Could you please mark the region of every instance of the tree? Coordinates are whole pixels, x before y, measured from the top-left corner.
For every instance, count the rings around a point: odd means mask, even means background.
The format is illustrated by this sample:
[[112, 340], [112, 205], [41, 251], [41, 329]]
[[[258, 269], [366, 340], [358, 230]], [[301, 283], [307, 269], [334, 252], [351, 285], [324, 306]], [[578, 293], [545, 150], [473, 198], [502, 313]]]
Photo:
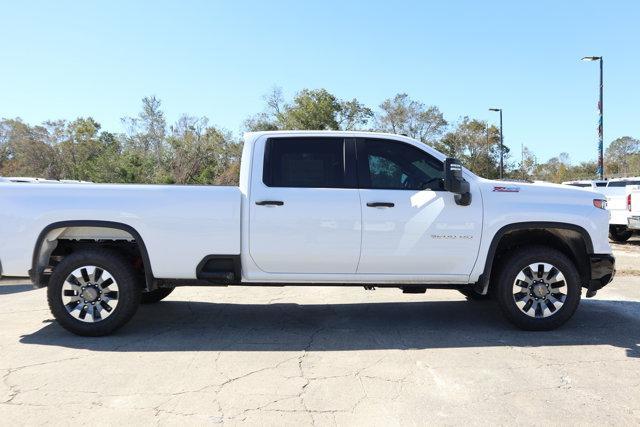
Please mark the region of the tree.
[[534, 175], [540, 180], [554, 182], [558, 183], [572, 179], [570, 169], [571, 168], [569, 155], [561, 152], [559, 156], [549, 159], [546, 163], [538, 164]]
[[339, 101], [338, 120], [338, 127], [342, 130], [355, 130], [364, 129], [374, 115], [372, 110], [359, 102], [355, 97], [351, 101]]
[[68, 179], [81, 180], [94, 180], [99, 179], [100, 171], [106, 166], [101, 163], [99, 159], [103, 153], [103, 147], [98, 139], [101, 126], [92, 118], [79, 118], [70, 124], [64, 123], [61, 129], [63, 136], [63, 140], [57, 145], [60, 161], [61, 175]]
[[514, 171], [513, 172], [514, 177], [526, 180], [530, 180], [534, 178], [534, 176], [538, 163], [535, 154], [526, 146], [522, 148], [522, 158], [518, 170]]
[[[225, 130], [210, 124], [207, 118], [185, 115], [168, 128], [160, 99], [153, 96], [143, 98], [141, 111], [134, 117], [122, 118], [126, 133], [118, 134], [105, 131], [97, 121], [90, 117], [80, 117], [72, 121], [54, 120], [32, 125], [18, 118], [0, 120], [0, 176], [28, 176], [58, 179], [75, 179], [102, 182], [211, 184], [238, 184], [242, 142]], [[484, 177], [497, 178], [500, 152], [499, 130], [483, 121], [465, 117], [450, 127], [437, 107], [426, 105], [402, 93], [383, 101], [375, 113], [356, 99], [342, 100], [324, 89], [302, 89], [288, 102], [278, 87], [265, 97], [265, 111], [249, 118], [245, 124], [248, 130], [317, 129], [348, 130], [373, 128], [387, 132], [402, 133], [434, 146], [448, 156], [459, 158], [469, 169]], [[557, 182], [569, 180], [596, 178], [596, 163], [592, 161], [572, 164], [568, 154], [562, 153], [541, 164], [529, 148], [523, 148], [523, 160], [517, 164], [510, 161], [509, 149], [505, 146], [505, 171], [507, 177], [535, 179]], [[614, 139], [606, 150], [606, 175], [640, 175], [640, 140], [629, 136]]]
[[638, 166], [640, 163], [640, 140], [628, 136], [624, 136], [616, 139], [610, 143], [606, 150], [606, 157], [605, 170], [608, 175], [640, 175], [640, 170]]
[[[478, 175], [488, 178], [499, 178], [500, 144], [499, 129], [494, 126], [488, 127], [487, 122], [464, 117], [453, 130], [444, 135], [441, 141], [435, 144], [436, 148], [448, 156], [458, 158], [465, 166]], [[509, 168], [509, 149], [505, 146], [504, 154], [505, 164], [505, 170]]]
[[54, 146], [61, 133], [60, 129], [63, 125], [63, 121], [51, 122], [46, 122], [42, 125], [36, 126], [31, 126], [19, 119], [3, 119], [0, 123], [0, 143], [2, 147], [2, 165], [1, 174], [7, 176], [35, 176], [56, 179], [60, 177], [59, 158]]
[[380, 111], [376, 118], [376, 128], [381, 131], [398, 134], [403, 134], [426, 143], [434, 143], [443, 133], [446, 128], [447, 123], [439, 109], [435, 106], [426, 106], [422, 103], [411, 99], [406, 93], [401, 93], [392, 98], [387, 99], [380, 104]]
[[208, 184], [212, 183], [229, 184], [237, 184], [238, 180], [241, 145], [234, 141], [230, 133], [208, 125], [208, 119], [183, 116], [171, 129], [171, 134], [168, 140], [172, 150], [171, 173], [176, 183], [185, 184]]
[[[163, 181], [167, 179], [166, 168], [166, 150], [167, 146], [166, 137], [166, 121], [164, 113], [161, 109], [161, 101], [154, 96], [142, 98], [142, 110], [137, 117], [126, 117], [121, 120], [127, 131], [127, 135], [126, 142], [129, 147], [137, 151], [134, 156], [136, 160], [144, 164], [154, 163], [154, 167], [146, 174], [145, 180], [150, 180]], [[150, 155], [153, 160], [147, 159]]]
[[348, 101], [340, 100], [335, 96], [324, 89], [304, 89], [297, 93], [291, 103], [286, 103], [279, 88], [274, 88], [272, 92], [265, 97], [266, 105], [265, 111], [250, 118], [245, 122], [245, 127], [251, 131], [270, 130], [353, 130], [365, 126], [373, 115], [372, 111], [355, 99]]

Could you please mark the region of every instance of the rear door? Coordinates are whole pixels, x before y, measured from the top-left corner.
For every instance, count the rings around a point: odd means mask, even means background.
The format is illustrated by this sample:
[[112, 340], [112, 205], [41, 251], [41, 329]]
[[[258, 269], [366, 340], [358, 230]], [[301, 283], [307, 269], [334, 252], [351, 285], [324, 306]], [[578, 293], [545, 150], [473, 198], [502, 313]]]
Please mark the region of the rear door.
[[455, 204], [454, 195], [443, 188], [443, 163], [418, 147], [404, 142], [382, 139], [358, 139], [357, 159], [362, 208], [363, 226], [362, 249], [358, 272], [364, 274], [391, 274], [420, 276], [428, 280], [466, 280], [475, 263], [481, 238], [482, 202], [478, 189], [472, 181], [472, 202], [468, 207]]
[[[355, 141], [332, 137], [280, 137], [268, 139], [264, 144], [264, 162], [255, 161], [249, 204], [249, 245], [251, 258], [263, 272], [282, 274], [355, 273], [360, 252], [361, 236], [360, 224], [361, 212], [355, 169]], [[261, 150], [256, 150], [255, 155], [260, 155]]]

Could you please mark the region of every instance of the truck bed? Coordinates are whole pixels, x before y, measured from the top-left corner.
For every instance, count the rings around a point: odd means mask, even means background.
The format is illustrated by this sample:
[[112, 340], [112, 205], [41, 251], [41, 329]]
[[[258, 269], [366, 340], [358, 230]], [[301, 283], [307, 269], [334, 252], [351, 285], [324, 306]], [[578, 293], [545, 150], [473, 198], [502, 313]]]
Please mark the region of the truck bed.
[[[135, 228], [147, 247], [153, 275], [158, 278], [195, 279], [197, 263], [209, 254], [239, 255], [240, 249], [241, 191], [236, 187], [88, 184], [58, 184], [0, 183], [0, 233], [3, 237], [0, 241], [0, 271], [3, 276], [27, 276], [32, 264], [34, 245], [42, 231], [51, 224], [62, 221], [102, 221], [117, 222]], [[70, 238], [81, 239], [80, 234]]]

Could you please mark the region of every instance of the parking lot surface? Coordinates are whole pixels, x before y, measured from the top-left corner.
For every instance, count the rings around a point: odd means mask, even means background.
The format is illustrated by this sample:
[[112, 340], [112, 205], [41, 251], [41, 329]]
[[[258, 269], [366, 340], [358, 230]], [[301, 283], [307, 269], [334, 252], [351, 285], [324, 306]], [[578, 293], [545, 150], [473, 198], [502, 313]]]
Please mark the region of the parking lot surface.
[[84, 338], [71, 335], [51, 320], [44, 291], [19, 283], [0, 286], [0, 418], [4, 425], [44, 424], [199, 425], [205, 424], [300, 425], [555, 424], [598, 424], [629, 425], [640, 423], [640, 278], [633, 274], [633, 252], [628, 257], [630, 273], [623, 272], [593, 299], [584, 299], [572, 321], [553, 332], [523, 332], [508, 325], [492, 302], [468, 302], [455, 291], [428, 291], [423, 295], [404, 295], [394, 288], [366, 291], [361, 288], [179, 288], [162, 303], [142, 307], [132, 321], [112, 337]]

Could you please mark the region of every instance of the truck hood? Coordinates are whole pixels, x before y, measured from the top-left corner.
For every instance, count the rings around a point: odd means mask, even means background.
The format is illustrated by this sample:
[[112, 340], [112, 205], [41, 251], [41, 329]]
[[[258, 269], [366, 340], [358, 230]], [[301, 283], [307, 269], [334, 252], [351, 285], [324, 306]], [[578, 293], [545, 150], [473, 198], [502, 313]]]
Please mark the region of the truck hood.
[[481, 179], [479, 184], [483, 194], [492, 193], [496, 194], [507, 193], [520, 194], [522, 198], [536, 197], [541, 204], [557, 203], [566, 204], [571, 202], [575, 203], [592, 205], [594, 199], [605, 199], [604, 195], [590, 188], [572, 187], [572, 186], [542, 182], [536, 183], [493, 180]]

